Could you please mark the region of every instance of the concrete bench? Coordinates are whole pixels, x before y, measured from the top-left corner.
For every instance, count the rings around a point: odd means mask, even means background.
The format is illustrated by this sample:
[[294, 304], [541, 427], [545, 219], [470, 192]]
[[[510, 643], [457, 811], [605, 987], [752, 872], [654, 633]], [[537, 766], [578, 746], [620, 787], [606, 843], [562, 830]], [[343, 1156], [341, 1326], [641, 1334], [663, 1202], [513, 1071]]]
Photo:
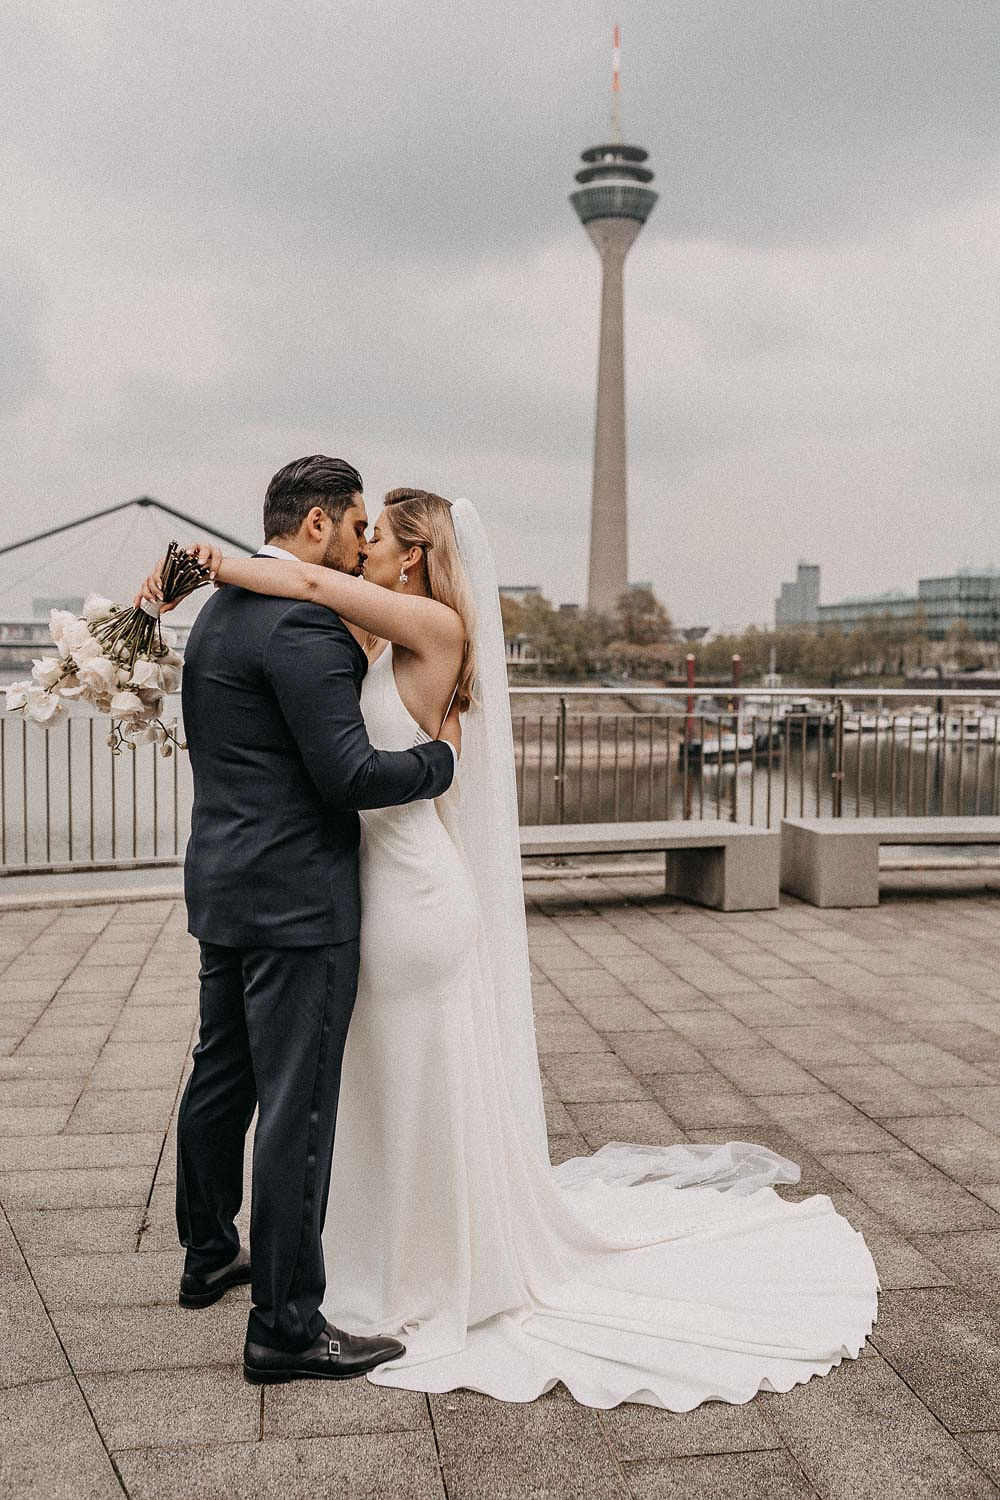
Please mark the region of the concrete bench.
[[1000, 843], [1000, 817], [958, 817], [841, 818], [783, 819], [781, 825], [781, 888], [818, 907], [873, 907], [879, 904], [879, 849], [881, 845]]
[[531, 826], [520, 829], [521, 853], [525, 857], [651, 852], [664, 853], [667, 894], [726, 911], [774, 909], [779, 905], [780, 839], [778, 832], [720, 820], [678, 820], [658, 822]]

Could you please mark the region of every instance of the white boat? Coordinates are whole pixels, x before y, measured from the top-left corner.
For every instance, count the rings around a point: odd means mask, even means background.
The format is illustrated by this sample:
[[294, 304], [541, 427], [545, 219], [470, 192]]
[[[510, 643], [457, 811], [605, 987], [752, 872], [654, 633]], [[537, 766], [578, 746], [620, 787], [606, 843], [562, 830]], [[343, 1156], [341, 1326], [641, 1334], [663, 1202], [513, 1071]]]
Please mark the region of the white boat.
[[887, 736], [894, 734], [896, 738], [908, 738], [912, 729], [913, 737], [936, 738], [938, 733], [936, 715], [924, 713], [888, 712], [856, 712], [844, 713], [844, 730], [854, 733], [876, 733]]
[[[730, 731], [723, 731], [721, 735], [706, 735], [704, 739], [694, 736], [687, 742], [688, 752], [692, 757], [706, 761], [752, 755], [755, 748], [754, 736], [748, 732], [734, 733]], [[684, 755], [684, 740], [680, 741], [680, 756]]]

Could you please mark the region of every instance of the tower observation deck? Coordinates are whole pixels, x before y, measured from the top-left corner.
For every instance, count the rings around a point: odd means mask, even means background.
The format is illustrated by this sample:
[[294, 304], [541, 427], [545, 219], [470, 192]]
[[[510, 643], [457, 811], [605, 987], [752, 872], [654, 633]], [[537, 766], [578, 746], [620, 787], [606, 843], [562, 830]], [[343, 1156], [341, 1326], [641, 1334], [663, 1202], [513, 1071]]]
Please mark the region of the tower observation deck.
[[621, 143], [617, 112], [620, 89], [618, 28], [615, 29], [612, 134], [620, 137], [610, 143], [591, 147], [582, 153], [583, 166], [574, 175], [579, 186], [569, 199], [602, 260], [602, 290], [589, 559], [588, 608], [610, 615], [628, 584], [628, 542], [624, 348], [624, 259], [658, 199], [650, 187], [654, 174], [645, 164], [649, 153], [642, 147]]

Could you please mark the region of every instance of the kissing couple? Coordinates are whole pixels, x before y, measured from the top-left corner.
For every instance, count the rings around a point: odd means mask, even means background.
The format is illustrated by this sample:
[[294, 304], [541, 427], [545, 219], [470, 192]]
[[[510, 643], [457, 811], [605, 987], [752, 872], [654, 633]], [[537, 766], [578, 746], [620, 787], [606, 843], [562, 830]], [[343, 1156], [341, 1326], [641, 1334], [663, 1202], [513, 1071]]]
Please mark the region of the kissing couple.
[[[271, 479], [264, 505], [264, 545], [253, 559], [224, 558], [210, 545], [195, 549], [220, 586], [202, 608], [187, 643], [182, 695], [195, 794], [184, 876], [190, 931], [201, 943], [200, 1033], [178, 1120], [177, 1224], [186, 1253], [180, 1303], [206, 1307], [239, 1282], [252, 1285], [243, 1373], [253, 1383], [353, 1377], [429, 1393], [468, 1387], [508, 1402], [532, 1401], [561, 1381], [579, 1402], [602, 1409], [632, 1400], [684, 1412], [709, 1399], [744, 1404], [759, 1390], [784, 1391], [859, 1355], [877, 1314], [878, 1275], [866, 1243], [823, 1193], [786, 1202], [773, 1185], [798, 1181], [797, 1164], [753, 1143], [649, 1145], [614, 1143], [553, 1168], [549, 1159], [531, 997], [505, 651], [494, 562], [475, 507], [415, 488], [390, 491], [370, 537], [361, 476], [345, 461], [315, 455], [288, 464]], [[249, 1253], [239, 1243], [245, 1139], [255, 1113]], [[153, 609], [161, 591], [154, 571], [141, 593]]]

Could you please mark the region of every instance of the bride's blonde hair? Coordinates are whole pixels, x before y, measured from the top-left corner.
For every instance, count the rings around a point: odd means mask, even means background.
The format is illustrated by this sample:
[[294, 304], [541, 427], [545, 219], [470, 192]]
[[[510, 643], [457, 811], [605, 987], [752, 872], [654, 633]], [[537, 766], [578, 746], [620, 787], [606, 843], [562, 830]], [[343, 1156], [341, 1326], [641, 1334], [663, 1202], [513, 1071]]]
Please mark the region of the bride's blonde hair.
[[436, 494], [415, 488], [397, 488], [385, 494], [386, 520], [400, 546], [407, 548], [415, 546], [423, 550], [429, 592], [431, 597], [456, 611], [463, 621], [466, 638], [462, 665], [456, 692], [456, 700], [460, 709], [465, 710], [472, 704], [476, 664], [474, 645], [476, 619], [470, 588], [462, 565], [451, 515], [451, 502]]

